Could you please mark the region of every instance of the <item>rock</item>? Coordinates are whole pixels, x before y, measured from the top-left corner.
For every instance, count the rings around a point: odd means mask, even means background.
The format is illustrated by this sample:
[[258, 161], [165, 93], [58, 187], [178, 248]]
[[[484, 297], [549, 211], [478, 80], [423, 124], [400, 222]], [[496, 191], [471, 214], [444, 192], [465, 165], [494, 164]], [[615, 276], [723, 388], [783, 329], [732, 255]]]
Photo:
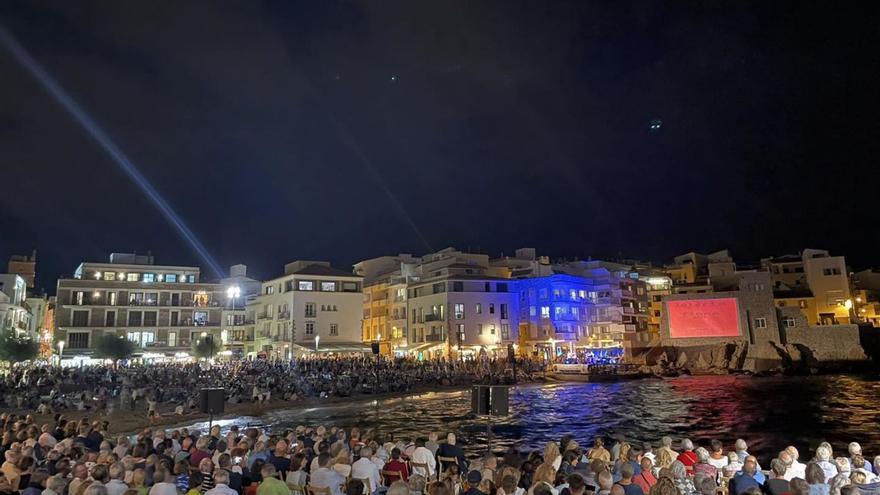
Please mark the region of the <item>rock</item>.
[[681, 351], [681, 352], [676, 360], [675, 366], [678, 368], [685, 368], [688, 362], [688, 357], [686, 352], [685, 351]]
[[692, 367], [695, 370], [702, 371], [706, 371], [710, 369], [710, 364], [705, 358], [702, 352], [697, 355], [698, 356]]

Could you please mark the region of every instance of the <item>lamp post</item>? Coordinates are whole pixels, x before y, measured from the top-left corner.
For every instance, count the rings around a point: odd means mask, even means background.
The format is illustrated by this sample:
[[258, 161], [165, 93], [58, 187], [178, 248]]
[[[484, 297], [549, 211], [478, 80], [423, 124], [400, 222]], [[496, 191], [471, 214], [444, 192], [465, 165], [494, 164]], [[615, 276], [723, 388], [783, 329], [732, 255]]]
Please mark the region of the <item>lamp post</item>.
[[376, 362], [378, 366], [381, 352], [381, 333], [377, 333], [377, 339], [376, 337], [377, 344], [377, 348], [379, 352], [376, 353]]
[[234, 333], [236, 324], [235, 309], [235, 305], [236, 299], [240, 297], [241, 293], [240, 287], [236, 285], [227, 288], [226, 292], [227, 298], [231, 300], [232, 322], [232, 332], [234, 337]]
[[317, 335], [315, 337], [315, 348], [316, 358], [317, 356], [319, 343], [320, 337], [321, 336]]
[[60, 340], [57, 344], [59, 349], [58, 361], [58, 365], [60, 368], [61, 364], [61, 361], [65, 344], [64, 340]]

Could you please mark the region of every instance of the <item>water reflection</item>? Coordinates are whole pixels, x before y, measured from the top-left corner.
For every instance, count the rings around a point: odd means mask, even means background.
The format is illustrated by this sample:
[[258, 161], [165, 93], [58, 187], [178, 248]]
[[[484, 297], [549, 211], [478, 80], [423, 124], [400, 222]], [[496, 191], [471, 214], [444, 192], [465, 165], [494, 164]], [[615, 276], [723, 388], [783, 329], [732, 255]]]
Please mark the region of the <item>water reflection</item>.
[[[737, 437], [747, 438], [751, 452], [764, 462], [790, 443], [794, 443], [805, 457], [823, 439], [842, 449], [849, 441], [859, 441], [868, 454], [880, 454], [880, 409], [876, 405], [880, 384], [875, 378], [844, 376], [759, 378], [718, 376], [587, 384], [550, 384], [519, 387], [511, 392], [511, 416], [502, 420], [493, 420], [493, 447], [497, 449], [514, 444], [526, 449], [542, 448], [545, 442], [570, 432], [584, 446], [596, 436], [621, 435], [629, 441], [656, 441], [665, 433], [677, 438], [688, 436], [699, 443], [718, 437], [730, 446]], [[222, 424], [265, 425], [275, 430], [295, 427], [299, 424], [327, 424], [392, 431], [402, 438], [423, 435], [430, 431], [458, 431], [469, 453], [475, 454], [485, 449], [487, 439], [485, 422], [469, 414], [470, 398], [468, 392], [437, 392], [386, 400], [357, 402], [271, 412], [260, 418], [244, 417]]]

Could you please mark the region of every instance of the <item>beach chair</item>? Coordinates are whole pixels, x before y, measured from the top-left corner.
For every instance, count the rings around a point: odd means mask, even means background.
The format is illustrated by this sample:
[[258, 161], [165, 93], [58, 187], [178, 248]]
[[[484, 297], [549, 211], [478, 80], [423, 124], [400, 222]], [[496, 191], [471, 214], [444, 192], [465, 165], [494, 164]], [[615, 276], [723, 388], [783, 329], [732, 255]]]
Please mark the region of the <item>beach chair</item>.
[[331, 487], [317, 487], [310, 485], [306, 485], [305, 490], [306, 488], [306, 495], [332, 495]]
[[458, 464], [458, 459], [454, 457], [450, 457], [438, 456], [437, 458], [440, 465], [440, 471], [444, 471], [448, 464]]
[[411, 469], [411, 474], [418, 474], [414, 471], [417, 469], [423, 469], [425, 473], [425, 477], [426, 481], [432, 481], [433, 477], [430, 474], [430, 469], [427, 463], [419, 463], [411, 461], [410, 463]]
[[383, 485], [387, 486], [391, 483], [388, 483], [388, 477], [396, 477], [395, 481], [399, 480], [403, 480], [403, 474], [400, 470], [395, 471], [381, 470], [380, 473], [383, 479], [382, 480]]

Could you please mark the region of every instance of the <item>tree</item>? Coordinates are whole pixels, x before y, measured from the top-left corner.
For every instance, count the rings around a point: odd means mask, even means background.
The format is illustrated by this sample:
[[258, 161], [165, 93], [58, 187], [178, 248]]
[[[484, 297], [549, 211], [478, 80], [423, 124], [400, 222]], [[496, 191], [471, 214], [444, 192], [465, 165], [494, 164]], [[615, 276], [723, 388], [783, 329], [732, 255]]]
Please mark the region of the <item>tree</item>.
[[29, 337], [22, 337], [16, 336], [14, 331], [8, 330], [0, 332], [0, 360], [13, 363], [32, 360], [36, 357], [39, 351], [39, 343]]
[[198, 359], [205, 359], [217, 356], [220, 351], [221, 346], [219, 341], [212, 335], [208, 335], [194, 341], [192, 345], [191, 352], [194, 357]]
[[135, 348], [135, 344], [127, 339], [111, 334], [105, 334], [95, 342], [95, 357], [104, 358], [112, 359], [116, 364], [119, 360], [128, 358], [133, 355]]

